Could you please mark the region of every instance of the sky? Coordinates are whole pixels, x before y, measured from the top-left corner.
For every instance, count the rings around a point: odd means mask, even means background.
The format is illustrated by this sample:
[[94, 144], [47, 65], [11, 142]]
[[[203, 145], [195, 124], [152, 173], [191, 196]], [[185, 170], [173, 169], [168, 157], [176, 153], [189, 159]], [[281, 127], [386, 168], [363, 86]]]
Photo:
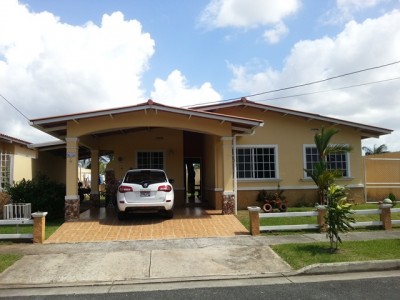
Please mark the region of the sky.
[[393, 130], [392, 134], [364, 140], [363, 145], [371, 148], [385, 143], [390, 151], [400, 151], [400, 0], [287, 0], [283, 1], [265, 0], [130, 0], [0, 0], [0, 133], [34, 143], [48, 142], [55, 139], [28, 125], [31, 119], [139, 104], [151, 99], [158, 103], [180, 107], [236, 99], [247, 96], [249, 100], [280, 107], [303, 111]]

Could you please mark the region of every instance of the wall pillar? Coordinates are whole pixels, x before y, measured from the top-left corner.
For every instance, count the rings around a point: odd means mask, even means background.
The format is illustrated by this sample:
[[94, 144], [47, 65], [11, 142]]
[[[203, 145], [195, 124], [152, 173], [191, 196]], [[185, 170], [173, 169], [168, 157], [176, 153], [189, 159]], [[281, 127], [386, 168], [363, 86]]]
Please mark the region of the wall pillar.
[[223, 177], [222, 214], [235, 214], [237, 205], [235, 195], [234, 193], [233, 170], [232, 145], [233, 139], [232, 137], [221, 137], [222, 147], [222, 157]]
[[45, 240], [45, 218], [48, 213], [46, 212], [36, 212], [31, 214], [34, 219], [33, 232], [33, 243], [40, 243], [42, 244]]
[[260, 235], [260, 229], [259, 214], [261, 210], [261, 208], [256, 206], [251, 206], [253, 207], [248, 207], [250, 224], [250, 234], [254, 236]]
[[382, 221], [382, 225], [385, 231], [386, 230], [390, 230], [392, 229], [391, 216], [391, 209], [392, 205], [390, 204], [380, 204], [379, 207], [381, 209], [380, 220]]
[[325, 206], [321, 205], [317, 206], [317, 211], [318, 213], [317, 220], [319, 227], [319, 231], [322, 232], [326, 232], [327, 230], [327, 226], [325, 218], [326, 217], [327, 209]]
[[78, 172], [79, 140], [78, 138], [66, 138], [66, 185], [65, 208], [65, 221], [70, 221], [79, 220], [80, 206], [78, 191]]
[[91, 150], [91, 192], [90, 197], [91, 205], [95, 207], [100, 207], [99, 185], [99, 150]]

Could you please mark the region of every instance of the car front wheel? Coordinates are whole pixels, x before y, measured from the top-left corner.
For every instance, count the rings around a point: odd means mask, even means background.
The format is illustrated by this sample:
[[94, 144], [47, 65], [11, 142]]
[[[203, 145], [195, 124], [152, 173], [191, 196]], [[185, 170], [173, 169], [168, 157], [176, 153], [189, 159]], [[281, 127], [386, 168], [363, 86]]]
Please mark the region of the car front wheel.
[[168, 219], [172, 219], [173, 217], [173, 211], [171, 210], [167, 210], [169, 211], [165, 211], [165, 218]]

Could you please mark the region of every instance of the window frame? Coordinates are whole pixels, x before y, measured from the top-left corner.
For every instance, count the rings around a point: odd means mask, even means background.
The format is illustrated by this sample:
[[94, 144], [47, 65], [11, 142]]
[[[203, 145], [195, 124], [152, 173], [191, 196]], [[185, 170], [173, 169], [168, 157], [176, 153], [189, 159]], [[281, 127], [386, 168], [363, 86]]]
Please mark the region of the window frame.
[[[251, 144], [247, 145], [237, 145], [236, 147], [236, 151], [235, 155], [236, 161], [234, 162], [236, 165], [236, 177], [238, 181], [272, 181], [279, 180], [278, 148], [278, 144]], [[275, 173], [275, 177], [265, 178], [258, 178], [254, 177], [256, 168], [254, 168], [254, 149], [256, 149], [257, 148], [262, 148], [260, 149], [270, 148], [274, 149], [274, 162], [275, 169], [273, 170]], [[252, 151], [251, 160], [252, 168], [251, 173], [252, 171], [252, 177], [239, 177], [239, 173], [238, 158], [239, 156], [237, 151], [241, 149], [251, 149]]]
[[[350, 165], [350, 154], [351, 153], [347, 152], [342, 153], [344, 154], [346, 161], [345, 160], [346, 166], [346, 176], [342, 176], [341, 178], [346, 179], [351, 178]], [[303, 170], [306, 170], [307, 168], [307, 156], [306, 152], [307, 148], [312, 148], [316, 149], [316, 148], [315, 144], [303, 144]], [[313, 179], [306, 173], [308, 172], [304, 171], [304, 179]], [[342, 145], [349, 146], [348, 144], [344, 144]], [[329, 145], [333, 145], [335, 144], [331, 144]], [[338, 153], [333, 154], [334, 155]]]

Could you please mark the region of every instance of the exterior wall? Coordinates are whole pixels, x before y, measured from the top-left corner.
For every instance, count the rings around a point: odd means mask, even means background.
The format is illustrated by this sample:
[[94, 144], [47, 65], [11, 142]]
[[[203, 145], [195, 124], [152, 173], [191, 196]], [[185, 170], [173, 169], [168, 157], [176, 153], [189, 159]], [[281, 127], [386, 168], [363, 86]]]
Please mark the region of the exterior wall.
[[32, 168], [32, 172], [34, 176], [39, 173], [44, 174], [53, 180], [62, 183], [66, 184], [66, 163], [64, 158], [59, 156], [54, 155], [49, 152], [43, 151], [39, 151], [38, 155], [38, 159], [33, 160]]
[[390, 153], [386, 153], [374, 155], [369, 155], [364, 157], [366, 176], [366, 202], [377, 202], [381, 201], [391, 193], [395, 195], [396, 199], [400, 199], [400, 152], [392, 152]]
[[16, 143], [10, 143], [0, 142], [0, 152], [12, 154], [13, 156], [13, 162], [12, 166], [13, 168], [11, 171], [12, 179], [11, 177], [12, 182], [17, 182], [23, 180], [21, 179], [31, 180], [33, 176], [32, 168], [33, 160], [37, 157], [37, 153], [35, 150], [27, 148], [25, 145], [21, 145]]
[[[246, 208], [247, 204], [255, 200], [260, 190], [276, 190], [279, 183], [281, 189], [284, 190], [288, 200], [294, 203], [315, 203], [316, 196], [316, 186], [312, 180], [304, 178], [304, 165], [303, 148], [305, 144], [314, 145], [314, 139], [315, 129], [319, 129], [323, 126], [328, 127], [332, 125], [325, 122], [305, 119], [300, 117], [292, 116], [284, 116], [280, 113], [268, 111], [264, 112], [258, 109], [250, 108], [242, 109], [229, 108], [217, 111], [221, 113], [234, 114], [264, 120], [265, 124], [263, 128], [257, 128], [254, 135], [244, 136], [237, 137], [237, 145], [276, 145], [278, 154], [278, 179], [254, 180], [238, 180], [238, 208]], [[364, 181], [364, 173], [363, 162], [361, 154], [361, 137], [359, 132], [355, 129], [339, 126], [340, 132], [332, 138], [331, 143], [349, 144], [353, 147], [353, 151], [349, 153], [350, 171], [350, 177], [336, 181], [340, 184], [359, 190], [355, 193], [356, 201], [362, 201], [363, 197], [363, 193]]]

